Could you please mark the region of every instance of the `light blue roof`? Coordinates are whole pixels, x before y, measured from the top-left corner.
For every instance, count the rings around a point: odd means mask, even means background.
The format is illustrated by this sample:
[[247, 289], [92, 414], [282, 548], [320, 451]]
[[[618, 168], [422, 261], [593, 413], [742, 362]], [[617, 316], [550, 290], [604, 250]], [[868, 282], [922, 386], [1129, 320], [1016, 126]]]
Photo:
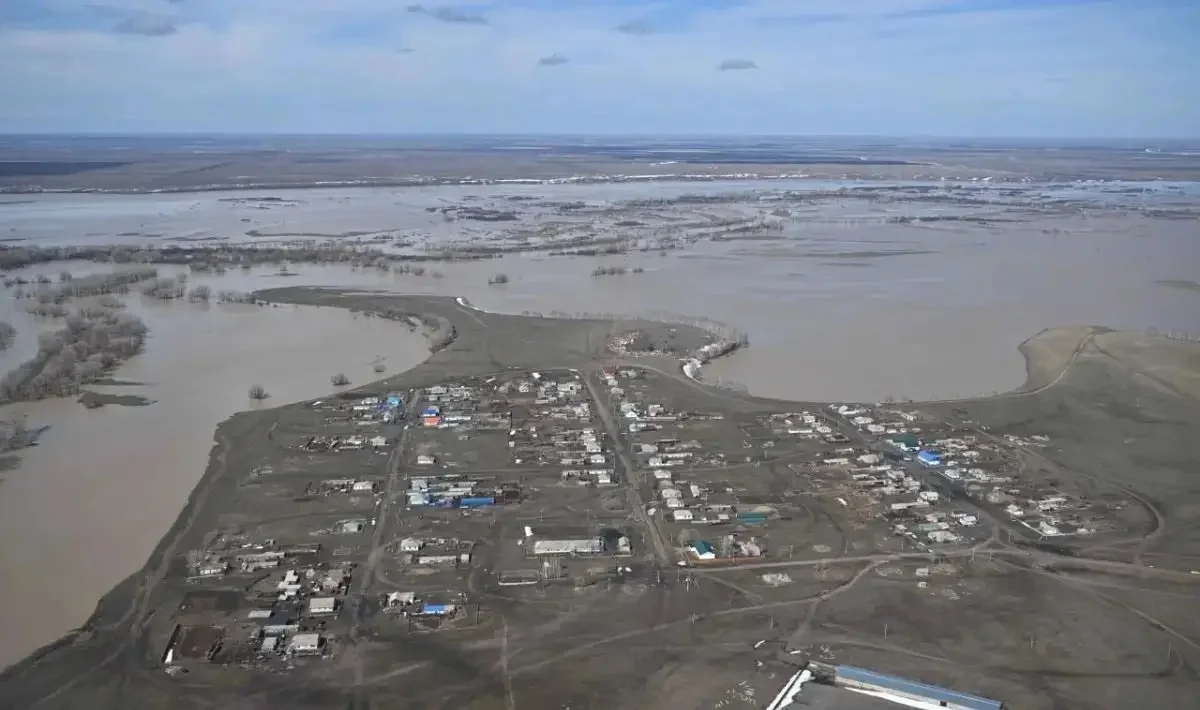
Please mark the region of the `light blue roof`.
[[930, 699], [935, 702], [943, 702], [971, 710], [1001, 710], [1002, 702], [915, 681], [908, 680], [869, 670], [850, 666], [837, 666], [836, 671], [837, 678], [875, 686], [887, 690], [893, 690], [907, 695]]

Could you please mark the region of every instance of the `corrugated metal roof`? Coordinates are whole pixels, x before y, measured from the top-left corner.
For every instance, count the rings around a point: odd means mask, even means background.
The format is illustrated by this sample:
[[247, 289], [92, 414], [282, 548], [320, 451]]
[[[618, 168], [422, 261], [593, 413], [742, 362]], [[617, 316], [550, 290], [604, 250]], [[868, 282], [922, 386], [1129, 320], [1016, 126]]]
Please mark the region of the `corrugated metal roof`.
[[837, 666], [836, 671], [837, 678], [875, 686], [879, 688], [930, 699], [936, 702], [952, 703], [956, 706], [973, 710], [1001, 710], [1002, 702], [914, 681], [908, 680], [865, 669], [849, 666]]

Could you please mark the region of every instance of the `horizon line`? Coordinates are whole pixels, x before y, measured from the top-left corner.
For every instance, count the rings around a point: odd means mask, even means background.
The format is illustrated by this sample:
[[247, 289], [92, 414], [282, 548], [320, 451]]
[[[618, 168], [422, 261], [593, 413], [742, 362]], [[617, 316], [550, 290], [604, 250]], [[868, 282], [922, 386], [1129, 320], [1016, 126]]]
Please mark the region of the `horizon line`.
[[325, 132], [215, 131], [80, 131], [12, 132], [0, 131], [0, 139], [15, 138], [148, 138], [203, 137], [301, 138], [312, 137], [349, 138], [573, 138], [710, 139], [761, 138], [839, 138], [906, 140], [966, 140], [1102, 142], [1168, 141], [1173, 142], [1200, 141], [1200, 136], [1132, 136], [966, 135], [839, 133], [686, 133], [638, 132], [618, 133], [556, 132], [534, 133], [512, 132], [356, 132], [330, 131]]

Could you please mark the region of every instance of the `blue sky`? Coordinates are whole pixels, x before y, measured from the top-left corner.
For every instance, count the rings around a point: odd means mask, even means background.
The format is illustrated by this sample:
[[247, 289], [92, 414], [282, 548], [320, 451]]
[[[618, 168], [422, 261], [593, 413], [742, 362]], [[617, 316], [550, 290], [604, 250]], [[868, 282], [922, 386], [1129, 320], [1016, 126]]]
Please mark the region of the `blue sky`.
[[194, 132], [764, 134], [1104, 137], [1200, 137], [1200, 0], [471, 0], [456, 4], [386, 0], [0, 0], [0, 132]]

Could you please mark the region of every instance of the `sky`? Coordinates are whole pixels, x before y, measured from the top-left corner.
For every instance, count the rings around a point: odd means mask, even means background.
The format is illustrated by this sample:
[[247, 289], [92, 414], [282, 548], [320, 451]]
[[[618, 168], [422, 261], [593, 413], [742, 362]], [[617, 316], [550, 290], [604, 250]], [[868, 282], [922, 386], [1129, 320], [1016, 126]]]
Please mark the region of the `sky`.
[[1200, 0], [469, 0], [462, 4], [381, 0], [0, 0], [0, 133], [462, 133], [716, 135], [860, 135], [998, 137], [1200, 138]]

